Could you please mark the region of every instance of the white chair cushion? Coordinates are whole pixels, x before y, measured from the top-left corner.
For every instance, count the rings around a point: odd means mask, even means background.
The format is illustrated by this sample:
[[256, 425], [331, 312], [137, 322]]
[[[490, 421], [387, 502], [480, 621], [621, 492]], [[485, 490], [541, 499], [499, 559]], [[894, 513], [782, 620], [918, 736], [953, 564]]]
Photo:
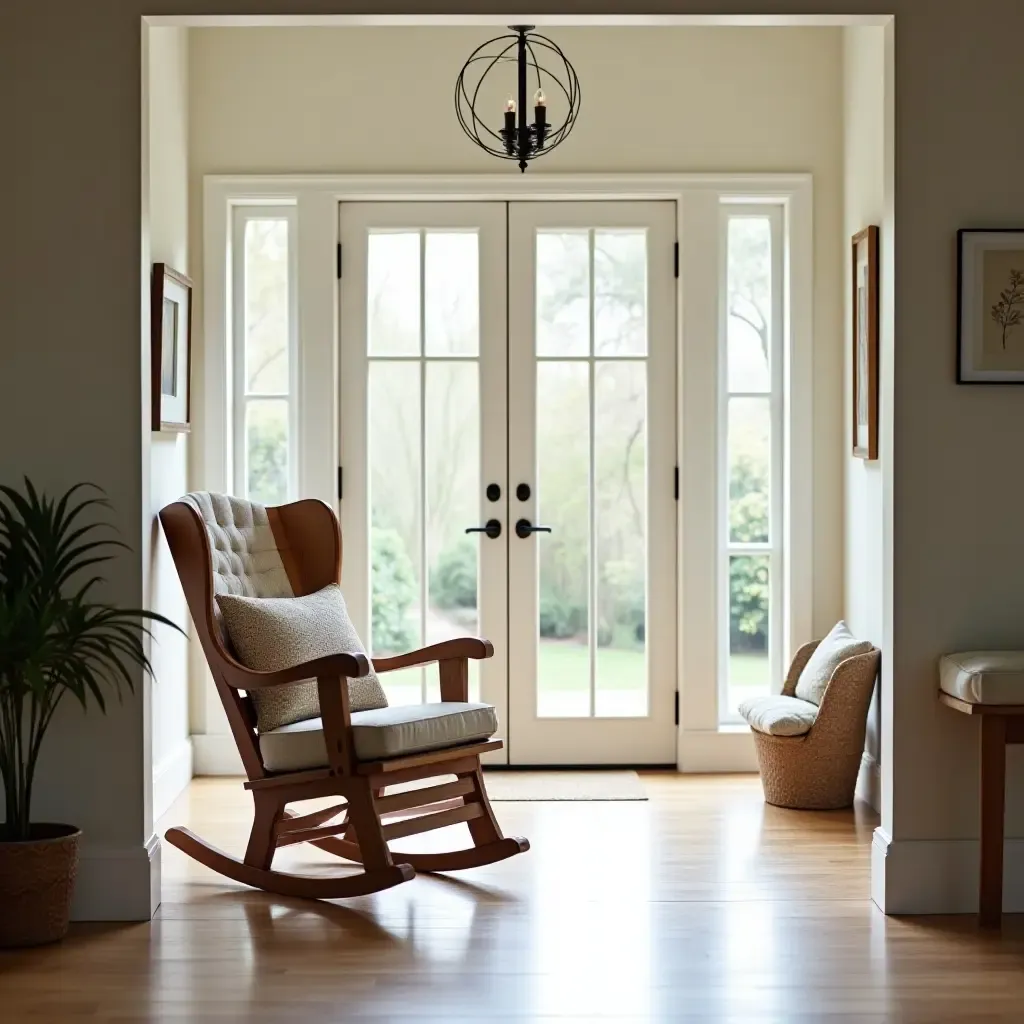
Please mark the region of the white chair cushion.
[[[498, 723], [495, 708], [488, 704], [452, 702], [440, 702], [431, 704], [388, 707], [351, 714], [352, 732], [356, 758], [361, 761], [375, 761], [486, 740], [497, 731]], [[321, 718], [294, 723], [260, 735], [259, 743], [265, 767], [272, 771], [292, 771], [328, 765]]]
[[803, 735], [809, 732], [815, 721], [818, 713], [818, 706], [802, 699], [780, 695], [769, 695], [745, 700], [739, 707], [739, 712], [752, 728], [759, 732], [776, 736], [791, 737]]
[[849, 630], [844, 621], [840, 621], [818, 645], [800, 674], [795, 690], [795, 697], [819, 706], [830, 680], [836, 668], [844, 661], [855, 656], [871, 652], [874, 646], [868, 641], [858, 641]]
[[1004, 705], [1024, 704], [1024, 652], [974, 651], [945, 655], [940, 660], [940, 688], [947, 693], [969, 703]]
[[[229, 637], [239, 659], [246, 667], [260, 671], [278, 671], [338, 653], [366, 652], [351, 621], [339, 585], [332, 584], [315, 593], [300, 597], [264, 598], [219, 594], [217, 600]], [[284, 686], [250, 692], [256, 708], [258, 730], [262, 733], [305, 720], [318, 718], [320, 711], [316, 679], [311, 679]], [[386, 708], [387, 700], [376, 673], [371, 669], [367, 675], [349, 680], [350, 706], [354, 712]]]

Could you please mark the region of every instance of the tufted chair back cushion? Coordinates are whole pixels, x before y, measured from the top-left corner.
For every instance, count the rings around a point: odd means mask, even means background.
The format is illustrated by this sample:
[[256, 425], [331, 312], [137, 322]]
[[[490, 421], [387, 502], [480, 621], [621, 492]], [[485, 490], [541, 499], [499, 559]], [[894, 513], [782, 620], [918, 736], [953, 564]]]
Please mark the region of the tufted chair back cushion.
[[228, 594], [247, 597], [274, 598], [290, 597], [294, 595], [264, 506], [231, 496], [206, 492], [194, 492], [183, 498], [197, 510], [204, 524], [210, 542], [215, 595]]

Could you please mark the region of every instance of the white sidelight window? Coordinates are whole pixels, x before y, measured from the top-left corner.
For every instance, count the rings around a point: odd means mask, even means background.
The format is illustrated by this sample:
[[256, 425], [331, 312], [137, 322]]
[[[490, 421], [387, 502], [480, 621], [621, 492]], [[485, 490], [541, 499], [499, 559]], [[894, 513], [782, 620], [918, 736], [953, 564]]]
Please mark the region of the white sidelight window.
[[278, 505], [297, 496], [296, 423], [297, 326], [295, 206], [235, 206], [231, 251], [231, 281], [232, 457], [231, 477], [233, 493], [267, 505]]
[[724, 202], [721, 207], [721, 245], [719, 377], [719, 658], [719, 716], [721, 724], [739, 723], [738, 706], [744, 699], [778, 690], [782, 672], [783, 640], [784, 516], [783, 455], [785, 412], [783, 342], [785, 326], [784, 205], [776, 203], [740, 204]]

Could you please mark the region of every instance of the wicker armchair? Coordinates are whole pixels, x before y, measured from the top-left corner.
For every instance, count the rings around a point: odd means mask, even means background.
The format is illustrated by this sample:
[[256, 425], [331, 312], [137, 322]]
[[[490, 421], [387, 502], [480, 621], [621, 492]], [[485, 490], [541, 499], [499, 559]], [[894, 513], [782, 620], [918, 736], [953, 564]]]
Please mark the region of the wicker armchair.
[[[765, 798], [769, 804], [797, 809], [839, 809], [852, 805], [864, 744], [867, 714], [880, 663], [880, 651], [875, 647], [871, 652], [854, 656], [842, 662], [832, 674], [813, 725], [805, 735], [791, 737], [777, 736], [753, 730]], [[784, 696], [792, 697], [802, 670], [818, 645], [816, 641], [801, 646], [793, 660], [782, 691]]]

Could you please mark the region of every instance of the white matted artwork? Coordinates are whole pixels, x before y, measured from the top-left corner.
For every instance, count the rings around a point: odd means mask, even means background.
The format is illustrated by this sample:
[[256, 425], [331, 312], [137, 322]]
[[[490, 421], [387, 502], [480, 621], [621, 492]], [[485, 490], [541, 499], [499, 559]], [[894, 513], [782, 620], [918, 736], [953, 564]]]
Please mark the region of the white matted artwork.
[[870, 226], [853, 237], [852, 244], [852, 314], [853, 384], [853, 455], [871, 461], [878, 458], [879, 386], [879, 228]]
[[1018, 229], [961, 229], [958, 233], [958, 284], [957, 383], [1024, 384], [1024, 228]]
[[152, 368], [152, 430], [157, 431], [187, 432], [190, 428], [190, 388], [192, 297], [192, 283], [186, 276], [164, 264], [154, 264], [151, 296]]

